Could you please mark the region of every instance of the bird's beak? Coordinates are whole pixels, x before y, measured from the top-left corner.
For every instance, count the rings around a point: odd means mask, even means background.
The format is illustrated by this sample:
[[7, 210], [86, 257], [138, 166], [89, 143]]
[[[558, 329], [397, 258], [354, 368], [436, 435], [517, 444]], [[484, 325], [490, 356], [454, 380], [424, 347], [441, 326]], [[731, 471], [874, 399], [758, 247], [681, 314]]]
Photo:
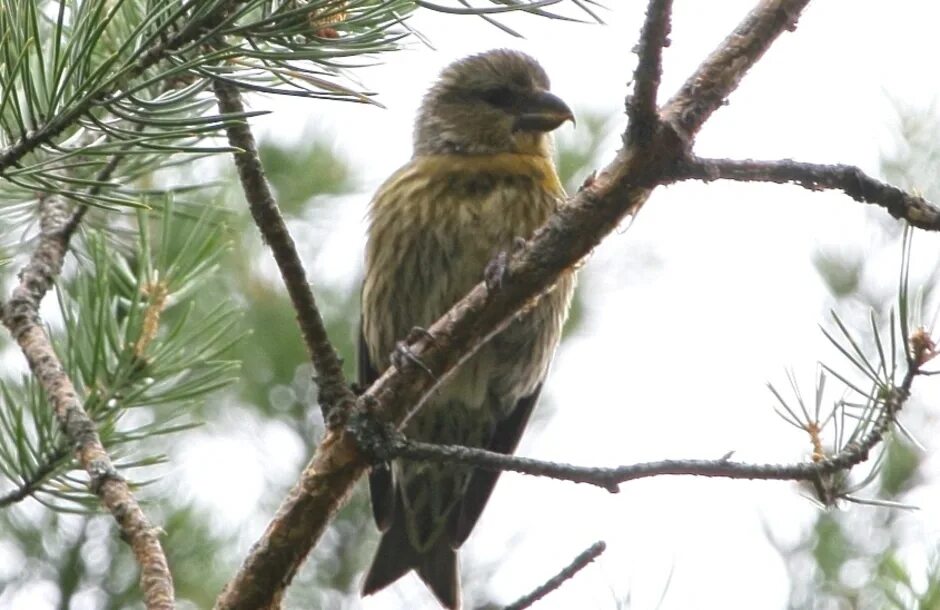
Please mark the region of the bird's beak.
[[513, 126], [515, 131], [548, 132], [555, 129], [568, 119], [575, 125], [575, 121], [572, 111], [562, 99], [547, 91], [541, 91], [525, 100], [521, 113], [517, 116]]

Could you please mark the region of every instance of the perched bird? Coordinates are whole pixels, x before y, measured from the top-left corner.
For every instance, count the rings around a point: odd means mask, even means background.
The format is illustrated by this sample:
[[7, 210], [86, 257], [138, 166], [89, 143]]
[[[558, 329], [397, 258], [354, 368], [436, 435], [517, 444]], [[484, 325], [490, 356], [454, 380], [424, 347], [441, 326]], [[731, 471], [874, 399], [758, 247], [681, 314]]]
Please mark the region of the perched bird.
[[[381, 185], [370, 206], [359, 354], [360, 384], [368, 387], [389, 364], [397, 343], [415, 328], [427, 328], [482, 279], [489, 262], [522, 238], [528, 238], [563, 203], [564, 192], [552, 162], [550, 132], [574, 117], [565, 102], [549, 92], [549, 80], [543, 68], [530, 56], [513, 50], [493, 50], [462, 59], [445, 68], [424, 98], [415, 125], [413, 158]], [[486, 448], [503, 453], [513, 453], [535, 405], [558, 342], [574, 288], [573, 271], [561, 276], [554, 288], [460, 366], [428, 398], [422, 409], [404, 427], [405, 434], [415, 440]], [[380, 590], [413, 569], [446, 608], [460, 608], [460, 588], [456, 552], [475, 526], [498, 478], [498, 473], [453, 465], [397, 461], [389, 467], [374, 467], [369, 478], [375, 521], [384, 534], [363, 585], [363, 595]]]

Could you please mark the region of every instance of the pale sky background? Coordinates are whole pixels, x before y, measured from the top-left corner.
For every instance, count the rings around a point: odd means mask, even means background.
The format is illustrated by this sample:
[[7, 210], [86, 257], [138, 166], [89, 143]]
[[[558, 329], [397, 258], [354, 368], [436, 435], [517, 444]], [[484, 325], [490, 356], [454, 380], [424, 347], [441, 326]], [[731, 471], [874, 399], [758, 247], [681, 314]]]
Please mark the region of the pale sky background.
[[[590, 299], [583, 327], [558, 356], [547, 388], [557, 412], [538, 435], [524, 438], [522, 455], [587, 465], [615, 465], [666, 458], [717, 458], [733, 450], [736, 460], [782, 462], [807, 459], [807, 439], [775, 417], [765, 381], [783, 382], [786, 367], [793, 367], [809, 392], [817, 358], [841, 365], [816, 329], [832, 303], [810, 262], [813, 251], [824, 246], [865, 252], [869, 233], [862, 206], [836, 193], [812, 194], [796, 187], [690, 183], [657, 190], [632, 226], [609, 237], [590, 258], [580, 280]], [[541, 610], [581, 608], [613, 609], [626, 596], [637, 609], [658, 607], [664, 610], [785, 608], [790, 586], [785, 566], [764, 530], [786, 545], [796, 542], [818, 513], [791, 483], [662, 478], [628, 483], [617, 496], [585, 486], [506, 474], [465, 550], [502, 562], [491, 584], [507, 603], [546, 579], [596, 539], [609, 544], [602, 558], [537, 606]], [[940, 4], [921, 0], [817, 2], [805, 13], [796, 32], [785, 34], [702, 131], [695, 151], [702, 155], [849, 163], [876, 174], [880, 153], [891, 148], [896, 127], [891, 100], [928, 108], [940, 91], [934, 60], [940, 55]], [[346, 199], [338, 218], [322, 219], [324, 248], [312, 265], [313, 282], [355, 283], [364, 240], [364, 213], [371, 191], [410, 156], [412, 120], [421, 95], [443, 66], [466, 54], [502, 46], [521, 49], [539, 58], [553, 80], [553, 90], [575, 109], [618, 115], [600, 164], [612, 159], [624, 124], [621, 108], [636, 57], [631, 53], [646, 5], [641, 1], [609, 3], [616, 8], [601, 12], [608, 25], [578, 25], [524, 16], [505, 20], [528, 37], [518, 41], [477, 19], [419, 12], [410, 24], [430, 37], [434, 51], [415, 42], [409, 50], [383, 56], [384, 64], [355, 73], [387, 108], [255, 98], [251, 107], [277, 110], [256, 123], [267, 137], [294, 139], [316, 132], [335, 139], [337, 150], [361, 169], [360, 193]], [[305, 457], [276, 425], [259, 433], [269, 451], [264, 457], [245, 451], [245, 439], [223, 439], [193, 447], [178, 468], [197, 489], [213, 480], [218, 491], [208, 502], [244, 531], [245, 549], [260, 533], [265, 521], [244, 522], [265, 492], [263, 476], [272, 466], [292, 480]], [[676, 1], [661, 98], [669, 96], [754, 4], [753, 0]], [[914, 572], [940, 538], [940, 495], [934, 482], [909, 499], [923, 509], [899, 516], [912, 535], [908, 553]], [[407, 597], [434, 607], [412, 575], [397, 588], [365, 600], [364, 610], [398, 608]], [[920, 267], [936, 265], [936, 236], [917, 236]], [[892, 249], [881, 266], [886, 283], [894, 282], [899, 253]], [[921, 431], [925, 441], [936, 434], [935, 428]], [[571, 136], [568, 124], [558, 137]]]

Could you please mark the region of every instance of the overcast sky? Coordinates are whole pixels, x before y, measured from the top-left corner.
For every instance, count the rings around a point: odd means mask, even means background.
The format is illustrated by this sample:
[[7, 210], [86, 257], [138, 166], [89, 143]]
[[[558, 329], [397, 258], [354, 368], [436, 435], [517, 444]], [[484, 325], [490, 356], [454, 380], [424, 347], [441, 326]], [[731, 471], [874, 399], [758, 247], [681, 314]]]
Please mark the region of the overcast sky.
[[[793, 187], [723, 184], [685, 184], [657, 190], [633, 225], [610, 236], [588, 261], [581, 283], [590, 300], [584, 328], [559, 354], [547, 389], [557, 413], [538, 436], [527, 436], [519, 451], [526, 455], [587, 465], [610, 465], [677, 457], [717, 458], [733, 450], [737, 459], [768, 462], [805, 460], [810, 450], [805, 438], [775, 417], [765, 381], [782, 382], [785, 368], [792, 366], [810, 393], [816, 360], [835, 361], [817, 328], [832, 303], [810, 262], [819, 248], [867, 253], [870, 230], [860, 204], [834, 193], [812, 194]], [[572, 484], [506, 474], [468, 545], [470, 552], [504, 562], [491, 583], [508, 601], [545, 579], [596, 539], [607, 540], [609, 550], [598, 562], [539, 605], [539, 609], [616, 608], [615, 600], [630, 596], [634, 608], [653, 608], [668, 586], [660, 608], [785, 608], [789, 590], [786, 568], [765, 531], [784, 543], [795, 542], [818, 513], [793, 484], [663, 478], [625, 484], [619, 496]], [[940, 52], [938, 3], [913, 0], [838, 0], [813, 4], [794, 33], [785, 34], [702, 131], [695, 150], [702, 155], [849, 163], [877, 174], [879, 156], [894, 146], [897, 102], [916, 108], [930, 108], [940, 88], [935, 62]], [[361, 169], [360, 195], [349, 198], [313, 271], [318, 281], [353, 282], [357, 270], [336, 265], [336, 260], [360, 261], [367, 200], [379, 182], [410, 157], [412, 119], [423, 92], [442, 67], [462, 55], [502, 46], [521, 49], [539, 58], [552, 78], [553, 90], [576, 110], [620, 115], [635, 58], [632, 54], [645, 2], [611, 2], [616, 8], [601, 12], [608, 25], [578, 25], [527, 17], [507, 19], [528, 38], [517, 41], [479, 20], [418, 13], [411, 24], [430, 38], [435, 51], [420, 45], [383, 57], [383, 65], [356, 72], [387, 108], [256, 99], [252, 107], [278, 109], [260, 123], [268, 136], [297, 138], [299, 121], [335, 140], [338, 151]], [[676, 1], [661, 97], [666, 99], [755, 3], [748, 0]], [[912, 533], [908, 558], [922, 560], [940, 537], [940, 498], [933, 483], [911, 499], [924, 509], [898, 517]], [[397, 593], [383, 593], [362, 604], [368, 610], [399, 607], [402, 596], [428, 600], [411, 576]], [[935, 265], [936, 237], [920, 235], [917, 241], [921, 267]], [[894, 283], [899, 252], [880, 253], [885, 285]], [[618, 119], [600, 161], [612, 158], [625, 119]], [[244, 466], [224, 460], [212, 460], [241, 470]], [[936, 430], [924, 430], [922, 441], [935, 436]], [[558, 137], [567, 137], [572, 127], [564, 125]]]

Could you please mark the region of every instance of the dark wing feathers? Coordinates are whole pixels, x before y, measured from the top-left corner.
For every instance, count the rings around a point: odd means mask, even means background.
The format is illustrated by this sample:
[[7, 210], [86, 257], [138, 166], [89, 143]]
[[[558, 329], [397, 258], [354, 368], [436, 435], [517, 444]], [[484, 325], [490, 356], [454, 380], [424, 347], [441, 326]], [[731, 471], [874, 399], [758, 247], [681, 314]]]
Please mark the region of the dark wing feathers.
[[[452, 514], [450, 535], [441, 537], [426, 554], [417, 553], [408, 539], [404, 520], [395, 518], [395, 513], [402, 510], [395, 486], [390, 464], [373, 466], [369, 476], [369, 484], [374, 519], [380, 530], [384, 532], [363, 586], [364, 595], [380, 590], [412, 569], [416, 570], [419, 576], [429, 587], [445, 608], [458, 608], [460, 604], [460, 589], [456, 549], [463, 544], [477, 523], [499, 477], [499, 471], [474, 470], [463, 498]], [[500, 453], [513, 454], [540, 395], [541, 383], [531, 394], [519, 400], [508, 416], [497, 423], [486, 449]], [[371, 385], [379, 376], [379, 372], [371, 361], [360, 325], [358, 357], [358, 383], [363, 389]]]
[[[373, 466], [369, 475], [369, 486], [374, 519], [379, 529], [384, 532], [388, 529], [392, 522], [395, 508], [395, 501], [394, 482], [391, 470], [390, 464], [380, 464]], [[360, 327], [358, 347], [358, 385], [363, 389], [369, 387], [379, 376], [379, 372], [371, 361], [360, 322]]]
[[[383, 535], [363, 585], [362, 594], [369, 595], [389, 585], [413, 569], [428, 586], [444, 608], [455, 610], [460, 607], [460, 585], [457, 552], [450, 546], [446, 537], [442, 536], [424, 553], [417, 552], [408, 538], [404, 520], [399, 517]], [[399, 505], [398, 514], [404, 514], [400, 496], [396, 495], [396, 501]]]
[[[467, 489], [459, 506], [455, 509], [451, 528], [451, 547], [457, 548], [464, 543], [478, 521], [500, 475], [499, 471], [476, 469], [471, 476]], [[515, 450], [541, 392], [542, 384], [539, 384], [531, 394], [519, 400], [509, 416], [497, 422], [487, 450], [511, 455]]]
[[379, 372], [373, 364], [369, 356], [368, 349], [362, 329], [362, 324], [360, 321], [360, 328], [358, 346], [358, 382], [360, 387], [364, 390], [374, 382], [379, 376]]

